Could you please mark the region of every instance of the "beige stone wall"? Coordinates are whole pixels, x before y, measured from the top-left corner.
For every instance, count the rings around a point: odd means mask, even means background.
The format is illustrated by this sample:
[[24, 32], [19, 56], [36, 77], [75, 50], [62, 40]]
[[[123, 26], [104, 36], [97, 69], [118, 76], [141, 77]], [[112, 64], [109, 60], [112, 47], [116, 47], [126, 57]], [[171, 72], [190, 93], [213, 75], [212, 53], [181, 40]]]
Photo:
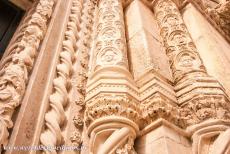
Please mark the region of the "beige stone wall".
[[[37, 0], [28, 11], [11, 41], [0, 64], [0, 144], [11, 146], [50, 146], [54, 149], [46, 149], [21, 151], [9, 150], [2, 153], [11, 154], [23, 153], [30, 154], [40, 153], [53, 154], [72, 154], [76, 153], [87, 154], [200, 154], [230, 154], [230, 68], [230, 46], [222, 26], [212, 19], [205, 8], [203, 1], [149, 0], [133, 0], [128, 1], [116, 0]], [[62, 146], [66, 148], [75, 146], [79, 150], [59, 150], [53, 148]], [[223, 7], [228, 8], [228, 2], [221, 2], [216, 10]]]

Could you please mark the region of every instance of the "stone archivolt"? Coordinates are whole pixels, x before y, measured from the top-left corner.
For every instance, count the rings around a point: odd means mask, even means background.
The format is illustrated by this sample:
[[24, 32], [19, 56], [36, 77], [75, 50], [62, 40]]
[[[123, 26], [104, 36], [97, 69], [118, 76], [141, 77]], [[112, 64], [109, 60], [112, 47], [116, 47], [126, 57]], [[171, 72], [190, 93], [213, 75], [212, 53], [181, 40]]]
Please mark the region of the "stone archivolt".
[[6, 145], [8, 141], [8, 135], [9, 137], [8, 129], [13, 127], [13, 123], [11, 119], [16, 107], [18, 107], [21, 103], [22, 98], [25, 92], [30, 72], [31, 72], [39, 47], [45, 35], [49, 18], [50, 18], [53, 11], [54, 1], [52, 0], [39, 0], [31, 9], [28, 13], [19, 29], [19, 32], [14, 41], [10, 46], [5, 57], [1, 64], [0, 87], [0, 144]]

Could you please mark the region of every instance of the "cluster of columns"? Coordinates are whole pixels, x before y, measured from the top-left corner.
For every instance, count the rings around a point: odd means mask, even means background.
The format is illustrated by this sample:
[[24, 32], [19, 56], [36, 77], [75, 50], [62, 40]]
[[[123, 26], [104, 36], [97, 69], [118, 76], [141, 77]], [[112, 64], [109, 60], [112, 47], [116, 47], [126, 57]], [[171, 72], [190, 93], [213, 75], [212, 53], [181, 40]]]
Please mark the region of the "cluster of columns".
[[[155, 91], [141, 90], [139, 82], [147, 83], [147, 79], [137, 73], [130, 72], [130, 68], [137, 66], [132, 64], [128, 55], [132, 55], [133, 49], [128, 49], [127, 36], [125, 31], [127, 26], [124, 21], [124, 7], [126, 2], [122, 0], [98, 0], [97, 4], [89, 0], [89, 9], [83, 9], [83, 18], [80, 19], [83, 1], [78, 6], [78, 2], [73, 0], [66, 4], [71, 11], [65, 11], [62, 20], [58, 21], [56, 11], [54, 24], [63, 21], [67, 25], [59, 26], [58, 42], [62, 45], [53, 49], [49, 48], [53, 53], [52, 67], [57, 65], [56, 78], [53, 85], [47, 78], [47, 86], [42, 85], [45, 89], [40, 99], [45, 98], [41, 102], [46, 101], [46, 105], [51, 107], [47, 111], [45, 106], [37, 105], [42, 113], [36, 112], [36, 116], [31, 113], [23, 114], [21, 119], [27, 119], [26, 115], [33, 115], [39, 122], [34, 122], [37, 131], [42, 132], [40, 142], [46, 146], [57, 146], [63, 144], [63, 130], [66, 119], [66, 109], [69, 103], [74, 106], [69, 98], [69, 80], [79, 80], [75, 86], [78, 92], [72, 91], [71, 95], [77, 94], [76, 104], [84, 108], [84, 113], [80, 115], [80, 130], [86, 128], [89, 139], [89, 154], [128, 153], [132, 154], [136, 153], [134, 146], [135, 139], [143, 134], [144, 130], [150, 129], [150, 125], [160, 119], [165, 119], [177, 126], [173, 127], [183, 127], [178, 123], [182, 122], [184, 130], [193, 141], [192, 149], [194, 153], [202, 153], [206, 141], [211, 142], [216, 136], [211, 153], [216, 154], [230, 151], [228, 147], [230, 135], [229, 127], [230, 111], [229, 98], [219, 82], [208, 74], [197, 49], [185, 25], [177, 4], [174, 0], [153, 0], [150, 5], [160, 34], [158, 40], [164, 48], [164, 54], [169, 60], [168, 76], [172, 72], [172, 81], [168, 81], [164, 75], [154, 74], [157, 84], [151, 85]], [[25, 31], [25, 39], [12, 53], [13, 57], [5, 60], [1, 78], [0, 102], [3, 107], [0, 116], [2, 125], [0, 129], [0, 144], [7, 144], [8, 130], [13, 125], [11, 119], [15, 108], [19, 105], [24, 93], [27, 82], [28, 74], [33, 66], [35, 55], [46, 31], [48, 20], [53, 12], [53, 6], [56, 1], [40, 0], [30, 20], [30, 24]], [[82, 75], [79, 70], [80, 77], [72, 78], [72, 71], [75, 65], [76, 55], [87, 60], [86, 64], [80, 60], [79, 64], [84, 70]], [[90, 38], [91, 27], [94, 20], [93, 41], [89, 77], [87, 73], [89, 43], [87, 39]], [[159, 107], [147, 113], [139, 106], [143, 106], [148, 111], [152, 109], [144, 103], [148, 98], [149, 104], [156, 105], [150, 96], [154, 96]], [[82, 134], [75, 130], [74, 135], [70, 137], [80, 147]], [[55, 78], [55, 70], [53, 67], [48, 76], [50, 80]], [[151, 56], [151, 49], [147, 51], [138, 50], [139, 56], [143, 51], [144, 55]], [[153, 65], [150, 57], [144, 62], [150, 69]], [[27, 142], [33, 141], [33, 145], [39, 142], [37, 137], [31, 137]], [[55, 32], [55, 25], [53, 30], [46, 33], [53, 36]], [[89, 19], [93, 16], [94, 7], [96, 10], [95, 19]], [[160, 68], [154, 67], [154, 72], [161, 72]], [[44, 153], [57, 153], [56, 149]], [[44, 131], [40, 125], [44, 119]], [[157, 113], [165, 116], [155, 118]], [[19, 127], [17, 131], [22, 132], [24, 128]], [[27, 111], [29, 107], [25, 106], [22, 111]], [[147, 126], [143, 125], [143, 121], [148, 121]], [[152, 89], [144, 85], [142, 89]], [[174, 116], [170, 120], [166, 115]], [[61, 0], [58, 4], [66, 5]], [[145, 93], [152, 93], [144, 98]], [[38, 21], [39, 16], [45, 18]], [[138, 82], [136, 78], [144, 78]], [[49, 45], [54, 41], [48, 40]], [[49, 99], [46, 92], [51, 94]], [[26, 38], [32, 42], [25, 42]], [[88, 77], [87, 86], [85, 87], [87, 77]], [[54, 93], [51, 88], [54, 84]], [[167, 113], [165, 110], [167, 105]]]
[[[98, 3], [99, 14], [98, 12], [98, 21], [96, 29], [96, 34], [95, 47], [93, 51], [93, 72], [91, 78], [89, 78], [87, 90], [88, 97], [86, 97], [87, 108], [85, 116], [87, 120], [89, 131], [88, 133], [91, 139], [91, 153], [110, 153], [121, 150], [124, 150], [129, 141], [121, 142], [121, 138], [131, 136], [133, 142], [136, 136], [133, 132], [138, 131], [138, 121], [127, 115], [121, 114], [121, 110], [129, 110], [120, 104], [125, 103], [129, 103], [135, 106], [136, 98], [129, 92], [117, 88], [112, 80], [125, 76], [129, 78], [127, 55], [127, 51], [125, 37], [125, 26], [124, 24], [122, 2], [119, 0], [101, 0]], [[192, 127], [191, 132], [199, 131], [196, 126], [201, 127], [203, 122], [207, 124], [210, 119], [229, 120], [229, 100], [223, 88], [216, 79], [208, 75], [202, 61], [186, 27], [177, 5], [173, 0], [159, 0], [152, 3], [154, 13], [158, 24], [163, 46], [169, 59], [170, 67], [172, 71], [173, 79], [177, 101], [177, 108], [179, 111], [180, 120], [184, 121], [187, 128]], [[132, 112], [138, 114], [134, 117], [141, 118], [138, 107], [134, 107]], [[118, 98], [122, 95], [129, 96], [130, 101]], [[112, 85], [107, 87], [109, 92], [103, 89], [103, 85]], [[117, 126], [113, 123], [118, 120]], [[114, 127], [108, 127], [109, 123]], [[119, 148], [121, 144], [123, 144], [123, 148]], [[198, 151], [195, 145], [194, 151]], [[98, 83], [92, 83], [96, 80]], [[128, 82], [123, 85], [128, 85]], [[93, 91], [93, 88], [98, 89]], [[119, 146], [114, 146], [118, 143]], [[107, 105], [109, 109], [104, 106]], [[123, 124], [121, 125], [121, 120]]]

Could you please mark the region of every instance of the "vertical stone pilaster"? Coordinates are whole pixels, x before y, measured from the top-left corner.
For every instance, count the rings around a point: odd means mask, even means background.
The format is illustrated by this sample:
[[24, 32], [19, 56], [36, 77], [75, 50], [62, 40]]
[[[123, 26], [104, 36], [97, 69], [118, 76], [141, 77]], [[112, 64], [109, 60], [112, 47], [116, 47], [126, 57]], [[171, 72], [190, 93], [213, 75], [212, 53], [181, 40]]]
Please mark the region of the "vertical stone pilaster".
[[[72, 0], [68, 4], [69, 11], [65, 21], [65, 29], [60, 53], [59, 54], [59, 59], [58, 63], [56, 67], [55, 76], [53, 80], [53, 90], [49, 97], [49, 107], [44, 117], [44, 128], [41, 133], [40, 138], [41, 145], [47, 147], [51, 146], [52, 147], [60, 146], [64, 143], [63, 130], [63, 125], [67, 122], [66, 113], [66, 106], [71, 103], [69, 97], [72, 86], [70, 82], [73, 72], [73, 66], [76, 62], [75, 57], [75, 53], [77, 49], [76, 43], [79, 37], [79, 19], [81, 15], [82, 1]], [[54, 148], [50, 148], [46, 149], [42, 149], [44, 153], [57, 153], [58, 149]]]

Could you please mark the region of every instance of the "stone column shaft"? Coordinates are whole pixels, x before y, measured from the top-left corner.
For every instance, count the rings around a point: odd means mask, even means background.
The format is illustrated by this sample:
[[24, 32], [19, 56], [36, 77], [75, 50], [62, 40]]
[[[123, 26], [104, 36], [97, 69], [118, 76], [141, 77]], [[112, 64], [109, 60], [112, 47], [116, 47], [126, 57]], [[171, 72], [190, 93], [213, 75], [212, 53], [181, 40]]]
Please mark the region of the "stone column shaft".
[[98, 5], [99, 13], [96, 35], [97, 36], [96, 40], [94, 56], [94, 65], [96, 70], [98, 66], [99, 67], [102, 66], [102, 67], [114, 65], [118, 65], [127, 68], [127, 51], [125, 35], [124, 21], [122, 3], [120, 0], [100, 0]]
[[206, 74], [206, 72], [201, 59], [194, 44], [186, 27], [183, 20], [181, 15], [176, 5], [173, 1], [169, 0], [160, 0], [158, 1], [157, 1], [154, 7], [154, 11], [159, 24], [161, 36], [162, 36], [164, 45], [166, 49], [166, 52], [169, 58], [170, 62], [170, 66], [173, 72], [173, 76], [176, 83], [178, 82], [184, 77], [188, 74], [191, 73], [195, 74], [199, 76], [205, 74]]

